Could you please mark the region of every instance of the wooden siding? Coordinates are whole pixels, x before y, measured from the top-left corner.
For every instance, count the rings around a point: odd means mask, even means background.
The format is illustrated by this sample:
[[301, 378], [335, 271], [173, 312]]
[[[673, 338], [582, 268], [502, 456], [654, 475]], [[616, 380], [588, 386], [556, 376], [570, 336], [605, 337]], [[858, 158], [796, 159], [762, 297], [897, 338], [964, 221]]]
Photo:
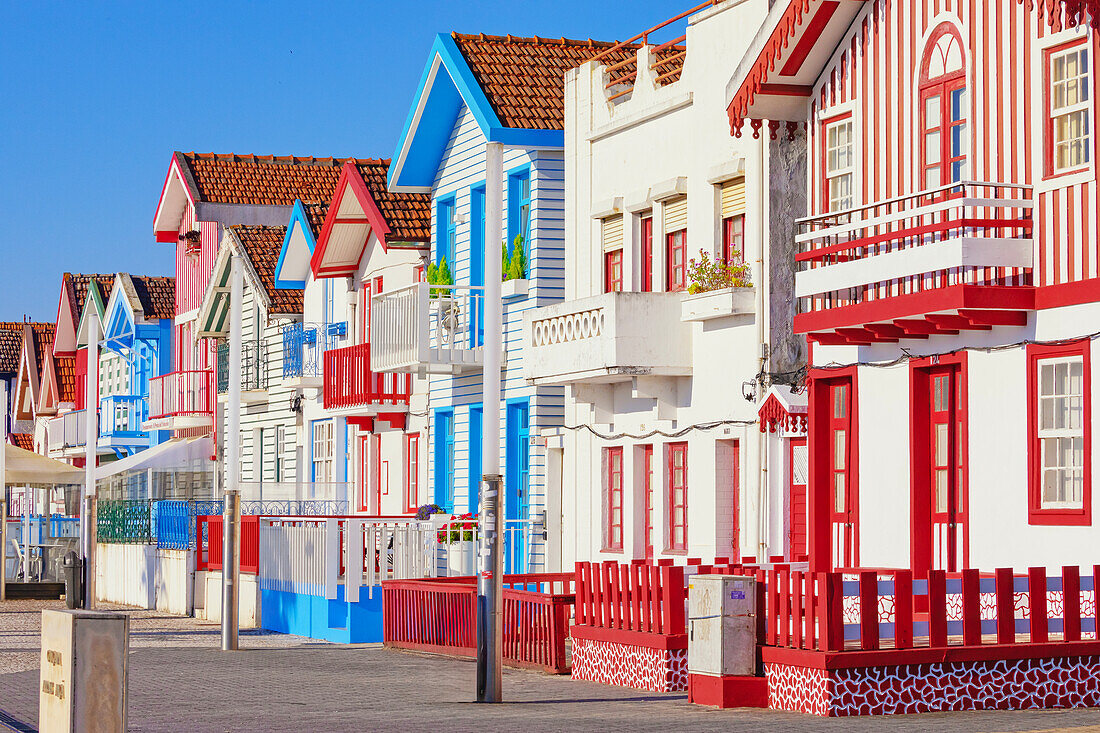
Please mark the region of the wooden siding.
[[[523, 314], [526, 310], [558, 302], [564, 297], [564, 159], [561, 151], [533, 151], [505, 150], [503, 173], [529, 166], [531, 185], [530, 242], [525, 246], [528, 262], [529, 296], [504, 301], [504, 340], [507, 364], [502, 375], [503, 400], [529, 399], [529, 422], [531, 437], [538, 436], [540, 429], [561, 425], [564, 415], [564, 390], [557, 387], [531, 387], [524, 380], [522, 344]], [[468, 109], [461, 109], [433, 185], [433, 251], [436, 240], [435, 201], [454, 195], [458, 211], [466, 219], [457, 225], [455, 263], [452, 267], [457, 285], [470, 283], [471, 245], [470, 187], [484, 183], [485, 139]], [[482, 376], [480, 372], [456, 376], [433, 376], [429, 382], [429, 418], [439, 408], [455, 407], [455, 511], [462, 511], [467, 506], [470, 481], [469, 408], [482, 402]], [[535, 442], [530, 448], [529, 502], [533, 519], [545, 506], [545, 449]], [[422, 447], [422, 460], [428, 465], [427, 482], [421, 491], [430, 497], [434, 488], [434, 424]], [[507, 235], [508, 187], [505, 180], [501, 240]], [[506, 447], [504, 417], [502, 405], [501, 456], [503, 467]], [[532, 562], [537, 566], [543, 562], [541, 541], [534, 551]]]
[[[1083, 30], [1052, 34], [1049, 22], [1015, 0], [929, 0], [903, 3], [875, 0], [859, 15], [815, 86], [808, 137], [810, 157], [810, 209], [813, 214], [825, 214], [823, 201], [821, 120], [850, 111], [854, 120], [857, 177], [854, 188], [856, 206], [919, 191], [919, 95], [917, 82], [927, 39], [939, 24], [950, 20], [960, 29], [965, 49], [968, 93], [969, 180], [1033, 185], [1035, 190], [1035, 265], [1030, 283], [1022, 272], [986, 269], [983, 276], [989, 283], [1052, 285], [1096, 277], [1100, 246], [1097, 235], [1098, 191], [1094, 169], [1097, 152], [1096, 110], [1089, 112], [1092, 126], [1091, 163], [1086, 173], [1059, 179], [1044, 178], [1043, 148], [1046, 108], [1044, 49], [1087, 33], [1092, 60], [1092, 99], [1100, 89], [1097, 80], [1097, 34]], [[920, 282], [893, 282], [868, 293], [868, 299], [901, 294], [923, 287]]]

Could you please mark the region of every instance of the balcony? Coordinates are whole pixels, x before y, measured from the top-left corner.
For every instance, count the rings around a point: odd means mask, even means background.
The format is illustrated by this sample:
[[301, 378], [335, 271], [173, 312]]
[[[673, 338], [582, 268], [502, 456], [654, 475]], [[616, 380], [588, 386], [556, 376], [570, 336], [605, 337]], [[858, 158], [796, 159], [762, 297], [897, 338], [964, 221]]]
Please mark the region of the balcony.
[[372, 300], [371, 323], [371, 360], [377, 372], [455, 373], [481, 369], [483, 365], [484, 288], [468, 286], [430, 286], [426, 283], [418, 283], [411, 286], [375, 296]]
[[149, 433], [141, 428], [147, 417], [147, 402], [143, 397], [132, 395], [115, 395], [101, 399], [99, 421], [99, 447], [115, 449], [149, 447]]
[[[266, 400], [269, 383], [269, 365], [266, 344], [263, 342], [247, 341], [242, 343], [241, 360], [242, 377], [241, 386], [241, 401], [246, 404]], [[218, 345], [217, 356], [217, 391], [220, 396], [228, 394], [229, 374], [229, 343], [223, 343]]]
[[538, 385], [557, 385], [581, 382], [604, 383], [627, 381], [637, 377], [657, 376], [662, 377], [692, 375], [691, 327], [682, 322], [682, 293], [662, 293], [620, 292], [584, 298], [535, 309], [524, 314], [524, 336], [525, 364], [528, 381]]
[[144, 430], [179, 430], [212, 426], [214, 409], [214, 373], [211, 369], [173, 372], [150, 379], [149, 418], [140, 426]]
[[357, 412], [369, 407], [371, 412], [402, 412], [407, 410], [411, 388], [411, 376], [407, 374], [373, 372], [371, 368], [371, 348], [369, 343], [325, 351], [323, 373], [324, 389], [323, 393], [324, 407], [332, 410], [353, 409]]
[[87, 442], [86, 409], [71, 411], [50, 419], [47, 423], [47, 445], [50, 454], [56, 456], [74, 455], [83, 453]]
[[1003, 326], [1023, 326], [1033, 303], [1032, 191], [1029, 186], [998, 183], [962, 182], [819, 217], [800, 220], [795, 288], [801, 312], [795, 317], [795, 330], [823, 344], [865, 344]]
[[342, 334], [330, 324], [316, 323], [292, 323], [282, 327], [283, 349], [282, 376], [285, 384], [293, 388], [319, 388], [323, 386], [323, 372], [324, 354], [327, 350], [334, 349]]

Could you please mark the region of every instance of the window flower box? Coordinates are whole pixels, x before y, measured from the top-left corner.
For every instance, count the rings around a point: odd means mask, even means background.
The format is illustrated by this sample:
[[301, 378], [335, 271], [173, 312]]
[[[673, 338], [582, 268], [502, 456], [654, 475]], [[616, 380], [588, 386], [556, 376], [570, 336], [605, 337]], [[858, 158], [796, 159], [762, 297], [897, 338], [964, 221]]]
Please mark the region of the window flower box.
[[681, 305], [682, 320], [686, 322], [701, 322], [713, 319], [752, 314], [755, 308], [755, 300], [754, 287], [732, 287], [685, 296]]
[[501, 282], [501, 288], [502, 298], [506, 299], [527, 297], [529, 289], [529, 279], [525, 278], [518, 278]]

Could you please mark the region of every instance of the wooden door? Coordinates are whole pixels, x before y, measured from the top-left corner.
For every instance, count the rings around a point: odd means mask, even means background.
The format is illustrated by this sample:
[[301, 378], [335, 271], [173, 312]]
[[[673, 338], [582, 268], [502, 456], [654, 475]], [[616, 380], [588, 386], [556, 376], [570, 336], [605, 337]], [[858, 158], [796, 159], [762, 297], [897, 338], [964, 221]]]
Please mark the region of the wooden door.
[[852, 567], [858, 563], [858, 536], [856, 496], [853, 490], [852, 441], [852, 386], [848, 381], [830, 385], [829, 454], [827, 479], [831, 500], [831, 515], [832, 561], [834, 567]]
[[788, 560], [793, 561], [805, 561], [808, 555], [808, 504], [807, 497], [809, 463], [807, 442], [806, 438], [794, 438], [789, 441], [788, 467], [789, 471], [789, 515], [788, 519], [789, 537], [789, 546]]
[[930, 545], [929, 557], [932, 568], [953, 572], [963, 569], [966, 528], [966, 491], [964, 471], [964, 412], [963, 386], [958, 364], [931, 368], [929, 375], [931, 398], [928, 403], [930, 432], [927, 442], [927, 459], [929, 467], [929, 505], [931, 513], [931, 533], [926, 538]]

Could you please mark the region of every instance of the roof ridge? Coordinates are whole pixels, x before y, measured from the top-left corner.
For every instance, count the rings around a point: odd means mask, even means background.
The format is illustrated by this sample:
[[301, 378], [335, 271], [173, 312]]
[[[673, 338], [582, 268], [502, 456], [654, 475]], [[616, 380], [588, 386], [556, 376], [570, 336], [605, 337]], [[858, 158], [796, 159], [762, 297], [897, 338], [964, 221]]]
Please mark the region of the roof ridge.
[[324, 157], [288, 155], [284, 156], [226, 153], [205, 153], [176, 151], [189, 160], [209, 160], [221, 162], [229, 162], [282, 165], [306, 165], [337, 166], [350, 162], [354, 162], [358, 164], [389, 162], [389, 159], [374, 158], [338, 157], [332, 156]]
[[503, 36], [489, 35], [484, 33], [472, 34], [464, 34], [453, 30], [451, 35], [454, 40], [486, 41], [512, 43], [528, 43], [540, 45], [575, 46], [594, 48], [611, 47], [617, 45], [619, 41], [598, 41], [590, 38], [586, 39], [573, 39], [562, 37], [556, 38], [535, 36], [515, 36], [508, 34]]

